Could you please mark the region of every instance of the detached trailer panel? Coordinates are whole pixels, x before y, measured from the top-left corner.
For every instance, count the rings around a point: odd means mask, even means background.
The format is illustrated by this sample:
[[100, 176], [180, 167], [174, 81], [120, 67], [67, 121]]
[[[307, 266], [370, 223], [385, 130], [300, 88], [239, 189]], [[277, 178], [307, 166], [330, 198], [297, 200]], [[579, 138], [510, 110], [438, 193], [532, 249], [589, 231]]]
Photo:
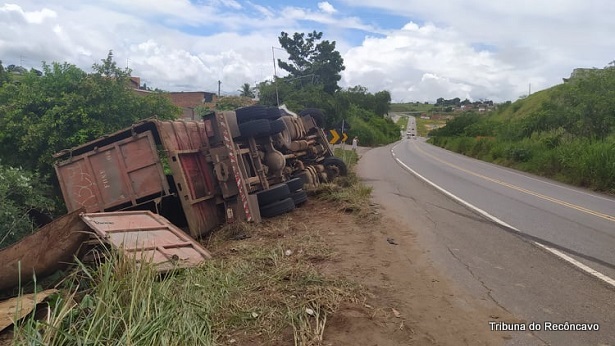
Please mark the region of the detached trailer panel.
[[206, 260], [211, 258], [211, 254], [202, 246], [181, 230], [173, 225], [166, 219], [149, 211], [124, 211], [122, 212], [86, 213], [81, 215], [82, 220], [98, 235], [103, 242], [108, 243], [121, 250], [137, 262], [148, 262], [154, 264], [158, 271], [164, 272], [172, 269], [197, 266]]

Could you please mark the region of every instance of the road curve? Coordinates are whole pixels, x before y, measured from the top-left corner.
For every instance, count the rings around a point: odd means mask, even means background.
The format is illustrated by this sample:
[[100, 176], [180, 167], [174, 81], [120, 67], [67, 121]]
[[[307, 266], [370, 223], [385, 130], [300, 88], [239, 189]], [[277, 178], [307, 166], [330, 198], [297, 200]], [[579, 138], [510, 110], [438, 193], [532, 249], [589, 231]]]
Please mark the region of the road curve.
[[[402, 141], [390, 146], [371, 150], [364, 154], [358, 165], [359, 175], [373, 187], [376, 201], [395, 211], [410, 227], [435, 264], [471, 294], [493, 302], [519, 318], [518, 322], [527, 327], [533, 322], [541, 325], [543, 330], [513, 332], [508, 344], [615, 345], [615, 288], [607, 279], [615, 277], [615, 199], [479, 161], [432, 146], [419, 139]], [[561, 323], [562, 328], [565, 322], [598, 324], [600, 331], [544, 331], [548, 323]], [[438, 188], [424, 182], [423, 177]], [[485, 321], [485, 328], [490, 328], [489, 321]], [[605, 277], [600, 279], [592, 270]]]
[[615, 205], [615, 199], [550, 181], [499, 166], [490, 164], [448, 151], [421, 141], [405, 141], [394, 147], [392, 152], [401, 163], [445, 190], [511, 226], [532, 240], [566, 254], [611, 278], [615, 278]]

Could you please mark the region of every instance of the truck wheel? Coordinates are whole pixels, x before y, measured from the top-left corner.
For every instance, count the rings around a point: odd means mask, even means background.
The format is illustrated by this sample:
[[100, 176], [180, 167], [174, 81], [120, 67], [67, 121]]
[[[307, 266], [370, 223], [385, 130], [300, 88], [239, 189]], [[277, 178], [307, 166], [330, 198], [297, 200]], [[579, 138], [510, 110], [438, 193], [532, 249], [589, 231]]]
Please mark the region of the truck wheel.
[[322, 164], [324, 165], [328, 178], [330, 183], [335, 177], [342, 176], [347, 176], [347, 167], [343, 160], [336, 157], [328, 157], [324, 159]]
[[260, 208], [260, 212], [262, 217], [269, 218], [283, 214], [291, 211], [295, 209], [295, 203], [293, 199], [289, 197], [285, 199], [277, 201]]
[[267, 190], [263, 190], [256, 193], [257, 199], [260, 206], [264, 206], [283, 199], [288, 198], [291, 194], [287, 184], [283, 183], [271, 187]]
[[256, 120], [252, 120], [244, 123], [239, 123], [239, 131], [242, 137], [251, 137], [264, 135], [268, 135], [271, 130], [270, 121], [265, 119], [260, 119]]
[[308, 172], [306, 170], [303, 170], [296, 173], [293, 175], [293, 178], [301, 179], [303, 183], [303, 186], [308, 185], [310, 181], [308, 176]]
[[268, 107], [267, 110], [266, 118], [270, 120], [275, 120], [281, 117], [282, 114], [281, 113], [280, 109], [276, 107]]
[[259, 119], [263, 119], [267, 118], [268, 111], [267, 107], [260, 105], [251, 106], [240, 108], [235, 110], [236, 117], [239, 124], [250, 121]]
[[286, 126], [283, 120], [279, 119], [278, 119], [270, 122], [270, 126], [271, 130], [270, 130], [269, 134], [272, 135], [279, 133], [285, 130], [286, 130]]
[[286, 183], [288, 186], [291, 193], [295, 192], [302, 189], [304, 184], [304, 180], [301, 178], [298, 177], [288, 180]]
[[292, 198], [296, 207], [301, 205], [305, 203], [308, 199], [308, 197], [306, 191], [301, 190], [293, 192], [292, 194]]

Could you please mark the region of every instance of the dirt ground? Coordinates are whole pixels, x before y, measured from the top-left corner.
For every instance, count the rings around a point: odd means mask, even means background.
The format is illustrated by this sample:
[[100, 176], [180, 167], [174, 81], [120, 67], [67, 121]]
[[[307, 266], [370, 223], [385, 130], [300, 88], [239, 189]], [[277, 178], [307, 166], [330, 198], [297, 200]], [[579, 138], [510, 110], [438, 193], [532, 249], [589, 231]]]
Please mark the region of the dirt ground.
[[[462, 292], [444, 276], [440, 275], [428, 259], [427, 251], [417, 244], [415, 232], [412, 225], [402, 223], [390, 212], [378, 205], [371, 203], [367, 216], [340, 210], [335, 203], [311, 198], [307, 203], [290, 214], [293, 223], [306, 225], [298, 228], [307, 234], [315, 232], [333, 249], [333, 255], [318, 263], [318, 269], [328, 276], [348, 279], [361, 285], [367, 292], [367, 300], [359, 303], [345, 303], [327, 318], [322, 345], [363, 345], [367, 346], [410, 345], [493, 345], [504, 344], [511, 336], [503, 332], [489, 332], [486, 321], [515, 320], [506, 311], [470, 297]], [[303, 234], [292, 234], [299, 239]]]
[[324, 345], [501, 345], [509, 336], [503, 333], [488, 332], [485, 321], [509, 318], [503, 310], [479, 307], [481, 302], [472, 302], [455, 290], [446, 279], [440, 276], [425, 258], [424, 251], [416, 245], [411, 226], [400, 224], [382, 209], [373, 204], [374, 212], [378, 217], [368, 221], [355, 215], [336, 210], [330, 204], [320, 201], [310, 201], [307, 205], [294, 211], [292, 217], [295, 222], [304, 222], [319, 233], [334, 249], [332, 260], [322, 263], [321, 268], [325, 273], [346, 278], [363, 285], [368, 291], [370, 296], [363, 306], [346, 304], [331, 316], [327, 323], [324, 335]]
[[360, 284], [368, 290], [370, 296], [362, 306], [355, 304], [342, 306], [327, 322], [323, 345], [495, 345], [504, 343], [510, 338], [509, 334], [488, 332], [487, 321], [512, 320], [506, 311], [466, 296], [444, 277], [439, 275], [426, 256], [427, 249], [420, 249], [411, 225], [400, 223], [386, 210], [372, 203], [374, 217], [367, 218], [337, 210], [325, 202], [311, 200], [307, 205], [294, 211], [292, 217], [294, 221], [307, 224], [311, 230], [317, 230], [334, 249], [332, 260], [322, 263], [320, 268], [327, 274], [344, 277]]

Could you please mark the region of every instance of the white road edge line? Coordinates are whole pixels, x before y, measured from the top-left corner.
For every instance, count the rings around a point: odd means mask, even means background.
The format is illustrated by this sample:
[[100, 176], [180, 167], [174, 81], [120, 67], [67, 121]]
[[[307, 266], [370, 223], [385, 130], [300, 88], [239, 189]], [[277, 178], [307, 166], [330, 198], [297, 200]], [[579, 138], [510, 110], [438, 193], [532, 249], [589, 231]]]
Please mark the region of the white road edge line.
[[[431, 181], [412, 169], [395, 156], [393, 151], [396, 147], [392, 147], [391, 152], [398, 163], [411, 173], [421, 179], [447, 196], [470, 209], [474, 210], [488, 219], [503, 226], [518, 232], [521, 232], [519, 230], [485, 211], [469, 203], [446, 190]], [[530, 241], [534, 244], [548, 251], [563, 260], [567, 262], [590, 275], [594, 276], [598, 279], [603, 281], [612, 286], [615, 287], [615, 280], [610, 277], [599, 272], [574, 259], [567, 255], [555, 249], [534, 241]]]

